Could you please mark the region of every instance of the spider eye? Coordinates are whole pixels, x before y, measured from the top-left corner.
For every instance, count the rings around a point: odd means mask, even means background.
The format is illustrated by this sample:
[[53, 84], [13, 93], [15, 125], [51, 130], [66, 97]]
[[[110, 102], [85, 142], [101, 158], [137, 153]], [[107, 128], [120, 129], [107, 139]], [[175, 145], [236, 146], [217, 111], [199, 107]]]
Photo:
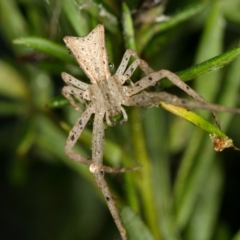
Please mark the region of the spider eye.
[[113, 69], [114, 68], [114, 64], [112, 63], [107, 64], [109, 65], [109, 68]]

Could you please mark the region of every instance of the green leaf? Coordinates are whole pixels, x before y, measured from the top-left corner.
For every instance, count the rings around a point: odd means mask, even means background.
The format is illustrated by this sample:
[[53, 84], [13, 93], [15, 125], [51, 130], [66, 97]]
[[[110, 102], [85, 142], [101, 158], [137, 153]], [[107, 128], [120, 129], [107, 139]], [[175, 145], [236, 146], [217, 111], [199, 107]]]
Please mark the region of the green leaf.
[[[191, 134], [191, 143], [184, 154], [177, 176], [174, 189], [176, 205], [176, 217], [179, 230], [184, 228], [192, 215], [197, 214], [196, 212], [195, 205], [198, 199], [200, 191], [204, 191], [203, 182], [210, 170], [210, 165], [212, 162], [214, 157], [214, 153], [212, 150], [212, 145], [205, 135], [196, 128]], [[224, 29], [221, 23], [222, 18], [220, 6], [220, 0], [211, 1], [210, 13], [205, 25], [196, 57], [198, 62], [208, 59], [221, 53], [223, 38], [223, 33]], [[216, 97], [221, 75], [219, 71], [207, 75], [196, 80], [199, 83], [195, 89], [198, 93], [202, 94], [211, 102], [215, 101], [215, 97]], [[206, 118], [208, 114], [207, 112], [203, 114]]]
[[[231, 62], [238, 57], [239, 57], [240, 53], [240, 47], [237, 47], [215, 57], [209, 59], [201, 63], [194, 65], [194, 66], [182, 71], [177, 73], [178, 76], [184, 81], [188, 81], [195, 78], [203, 75], [217, 70], [225, 66]], [[166, 79], [165, 79], [161, 81], [161, 86], [164, 87], [168, 87], [173, 85], [171, 82]]]
[[5, 34], [5, 38], [6, 36], [8, 40], [11, 40], [17, 37], [21, 36], [25, 36], [27, 33], [28, 26], [24, 16], [21, 11], [16, 1], [0, 1], [0, 6], [1, 26], [2, 30], [0, 31]]
[[124, 207], [121, 212], [122, 220], [125, 227], [127, 231], [127, 234], [131, 240], [154, 240], [154, 238], [151, 233], [147, 227], [142, 221], [139, 216], [135, 213], [128, 207]]
[[155, 35], [162, 32], [173, 28], [177, 26], [183, 22], [190, 19], [198, 14], [203, 10], [206, 5], [205, 1], [200, 3], [194, 4], [190, 6], [186, 7], [186, 9], [183, 9], [174, 15], [169, 17], [170, 18], [165, 21], [163, 21], [159, 23], [155, 23], [153, 26], [151, 23], [151, 30], [149, 30], [150, 25], [148, 24], [143, 24], [141, 28], [136, 32], [137, 45], [139, 49], [139, 52], [143, 52], [142, 51], [153, 37]]
[[217, 127], [213, 125], [208, 121], [201, 117], [195, 113], [184, 108], [177, 106], [176, 106], [162, 102], [160, 104], [163, 108], [172, 113], [190, 122], [207, 132], [211, 134], [215, 134], [220, 137], [226, 137], [226, 135]]
[[203, 192], [202, 190], [199, 197], [202, 201], [198, 201], [195, 206], [196, 210], [194, 211], [197, 213], [192, 216], [186, 230], [186, 240], [203, 240], [218, 239], [213, 237], [214, 231], [218, 214], [221, 204], [222, 203], [217, 200], [221, 198], [224, 183], [223, 182], [224, 178], [223, 174], [223, 168], [220, 162], [216, 161], [209, 167], [211, 174], [206, 177], [205, 182], [205, 187]]
[[210, 137], [213, 142], [215, 151], [221, 151], [225, 149], [226, 148], [232, 147], [236, 150], [239, 150], [234, 145], [232, 141], [233, 140], [229, 138], [216, 126], [215, 126], [208, 121], [193, 112], [181, 107], [168, 104], [164, 102], [160, 102], [160, 104], [163, 108], [172, 113], [192, 123], [207, 132], [210, 133]]
[[20, 75], [13, 66], [9, 64], [6, 62], [0, 60], [0, 94], [1, 94], [7, 97], [15, 99], [27, 99], [29, 96], [29, 89], [25, 81], [24, 80], [23, 76]]
[[79, 8], [78, 9], [77, 4], [84, 6], [86, 3], [85, 1], [79, 0], [78, 2], [66, 0], [63, 0], [62, 2], [62, 6], [65, 13], [67, 17], [75, 31], [78, 36], [84, 36], [88, 34], [89, 32], [89, 24], [88, 18], [85, 12]]
[[131, 13], [126, 3], [124, 3], [122, 4], [123, 14], [123, 28], [124, 32], [125, 48], [127, 49], [129, 48], [135, 51], [136, 51], [136, 45], [134, 37], [134, 29], [132, 20]]
[[67, 62], [75, 63], [76, 62], [74, 58], [70, 55], [68, 54], [67, 49], [67, 48], [62, 45], [49, 41], [49, 40], [37, 37], [25, 37], [23, 38], [16, 39], [12, 42], [15, 44], [19, 44], [24, 45], [30, 48], [32, 48], [38, 51], [45, 53], [61, 60]]
[[231, 24], [234, 23], [236, 24], [236, 26], [240, 24], [240, 18], [239, 11], [240, 1], [238, 0], [230, 0], [226, 1], [222, 1], [224, 15], [227, 20], [231, 22]]
[[240, 240], [240, 229], [235, 235], [233, 239], [231, 240]]
[[[157, 240], [161, 239], [159, 230], [158, 229], [156, 214], [154, 214], [155, 210], [155, 205], [151, 203], [154, 201], [154, 194], [152, 190], [152, 184], [151, 179], [152, 169], [147, 151], [146, 146], [143, 129], [141, 126], [141, 121], [139, 121], [140, 110], [136, 108], [131, 110], [131, 112], [129, 115], [129, 119], [131, 123], [131, 133], [133, 141], [133, 146], [135, 153], [136, 157], [141, 165], [144, 166], [144, 171], [138, 174], [145, 180], [138, 184], [139, 192], [143, 199], [143, 210], [145, 214], [147, 223], [154, 235]], [[134, 37], [134, 32], [133, 23], [131, 18], [129, 9], [125, 3], [123, 3], [123, 23], [125, 38], [125, 45], [132, 48], [134, 50], [136, 50], [136, 45]]]
[[61, 108], [66, 105], [69, 105], [69, 101], [65, 98], [62, 96], [58, 96], [54, 98], [47, 104], [48, 107], [53, 108]]

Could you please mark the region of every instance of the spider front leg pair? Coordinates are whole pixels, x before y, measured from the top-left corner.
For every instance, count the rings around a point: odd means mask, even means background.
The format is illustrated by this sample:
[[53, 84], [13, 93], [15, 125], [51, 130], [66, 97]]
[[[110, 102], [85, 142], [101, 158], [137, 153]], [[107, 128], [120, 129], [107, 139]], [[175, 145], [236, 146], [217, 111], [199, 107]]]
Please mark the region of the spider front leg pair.
[[72, 95], [76, 97], [75, 98], [82, 103], [84, 103], [84, 97], [86, 100], [87, 96], [84, 96], [84, 91], [85, 93], [88, 88], [88, 84], [87, 84], [83, 82], [64, 72], [61, 74], [62, 78], [67, 85], [63, 87], [62, 92], [63, 96], [68, 99], [70, 103], [75, 109], [76, 110], [81, 112], [80, 108], [79, 107], [76, 103], [72, 96]]

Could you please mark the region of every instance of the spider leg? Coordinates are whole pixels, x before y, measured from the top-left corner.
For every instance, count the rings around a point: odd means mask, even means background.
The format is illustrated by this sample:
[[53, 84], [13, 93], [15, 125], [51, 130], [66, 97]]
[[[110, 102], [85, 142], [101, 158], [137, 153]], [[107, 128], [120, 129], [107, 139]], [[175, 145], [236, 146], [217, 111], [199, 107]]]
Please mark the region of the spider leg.
[[84, 101], [82, 97], [80, 96], [83, 96], [84, 91], [80, 89], [76, 89], [75, 87], [68, 86], [64, 86], [62, 90], [62, 94], [65, 98], [69, 100], [70, 104], [74, 107], [75, 110], [80, 111], [80, 108], [79, 107], [72, 96], [73, 94], [83, 105], [84, 103]]
[[[90, 165], [90, 171], [92, 172], [96, 171], [94, 169], [96, 168], [102, 171], [110, 173], [121, 173], [140, 170], [143, 167], [139, 166], [127, 168], [113, 168], [108, 166], [102, 165], [103, 154], [103, 150], [100, 150], [104, 148], [104, 123], [102, 115], [101, 118], [97, 116], [95, 116], [94, 121], [93, 135], [92, 146], [92, 152], [93, 152], [92, 156], [93, 160], [90, 162], [94, 163]], [[119, 123], [121, 124], [127, 121], [127, 115], [123, 107], [121, 109], [123, 116], [123, 120]], [[111, 121], [108, 114], [106, 114], [106, 120], [108, 124], [108, 125], [113, 126], [115, 123]]]
[[123, 118], [120, 122], [120, 124], [125, 124], [123, 123], [127, 122], [128, 118], [128, 116], [124, 108], [122, 107], [121, 106], [121, 110], [123, 117]]
[[[167, 70], [159, 70], [161, 71], [151, 73], [147, 76], [138, 81], [132, 86], [128, 87], [128, 96], [132, 96], [151, 86], [153, 86], [159, 81], [164, 78], [168, 78], [172, 83], [181, 89], [189, 95], [201, 103], [205, 105], [210, 104], [205, 99], [191, 88], [185, 83], [175, 74]], [[212, 114], [217, 125], [220, 130], [220, 124], [218, 118], [215, 112], [216, 111], [212, 111]]]
[[62, 78], [67, 85], [63, 87], [62, 92], [63, 96], [68, 99], [71, 105], [78, 111], [80, 110], [78, 105], [76, 103], [72, 96], [73, 94], [81, 103], [85, 104], [84, 100], [86, 93], [85, 93], [88, 88], [88, 84], [85, 83], [75, 78], [67, 73], [64, 72], [61, 74]]
[[117, 209], [113, 198], [110, 192], [106, 182], [104, 178], [104, 172], [100, 171], [100, 172], [98, 171], [94, 173], [94, 176], [97, 183], [102, 192], [107, 203], [108, 207], [115, 222], [122, 238], [122, 240], [127, 240], [126, 231], [121, 220], [119, 213]]
[[[127, 168], [113, 168], [108, 166], [102, 165], [102, 168], [101, 166], [102, 171], [109, 173], [123, 173], [135, 171], [138, 171], [142, 169], [142, 166], [138, 166]], [[91, 163], [93, 163], [92, 160]], [[91, 165], [90, 163], [89, 165]], [[94, 166], [93, 164], [92, 166]]]
[[[92, 160], [83, 157], [73, 151], [73, 148], [86, 125], [90, 117], [94, 112], [93, 107], [89, 104], [89, 108], [83, 112], [81, 116], [77, 121], [77, 122], [69, 133], [69, 135], [67, 139], [65, 147], [65, 151], [67, 156], [74, 161], [79, 162], [81, 163], [89, 166], [94, 163]], [[121, 173], [125, 172], [136, 171], [141, 169], [141, 166], [132, 167], [128, 168], [113, 168], [108, 166], [102, 165], [101, 168], [102, 171], [110, 173]]]
[[75, 78], [69, 74], [65, 72], [62, 72], [61, 76], [64, 82], [68, 85], [72, 85], [84, 91], [87, 90], [89, 85]]
[[104, 114], [100, 113], [95, 115], [93, 126], [92, 152], [93, 165], [92, 163], [90, 166], [90, 170], [94, 175], [96, 181], [103, 194], [106, 201], [109, 209], [120, 233], [121, 234], [122, 240], [127, 240], [126, 233], [126, 231], [121, 221], [121, 219], [113, 198], [108, 187], [106, 182], [104, 178], [104, 172], [102, 169], [103, 154], [104, 146], [104, 124], [103, 117], [104, 119]]
[[124, 71], [124, 75], [128, 76], [130, 77], [136, 69], [137, 67], [141, 67], [139, 68], [147, 75], [153, 72], [154, 72], [154, 70], [148, 66], [148, 64], [143, 60], [139, 58], [137, 58], [127, 69], [125, 73]]
[[112, 121], [111, 120], [109, 115], [107, 112], [106, 117], [106, 121], [108, 125], [113, 127], [114, 126], [116, 125], [116, 122]]
[[[121, 111], [123, 118], [120, 122], [120, 125], [125, 124], [123, 123], [127, 122], [128, 118], [128, 116], [124, 108], [122, 107], [121, 106]], [[113, 121], [112, 122], [108, 113], [106, 113], [106, 121], [109, 126], [115, 126], [116, 124], [117, 123]]]
[[194, 109], [201, 109], [214, 111], [223, 112], [227, 112], [236, 113], [240, 114], [240, 109], [238, 109], [230, 108], [215, 104], [208, 103], [206, 104], [188, 100], [180, 98], [174, 95], [170, 94], [166, 92], [162, 92], [158, 93], [154, 92], [142, 92], [129, 98], [128, 102], [129, 106], [144, 106], [159, 105], [159, 104], [162, 100], [163, 102], [171, 104], [189, 109], [189, 110]]
[[103, 117], [104, 119], [104, 114], [102, 113], [97, 113], [99, 114], [95, 114], [93, 125], [93, 129], [92, 146], [92, 158], [94, 163], [101, 166], [102, 165], [103, 157], [104, 142], [105, 138], [104, 129], [104, 122]]
[[[127, 49], [117, 70], [115, 74], [116, 75], [125, 75], [129, 77], [131, 76], [138, 66], [140, 67], [143, 72], [147, 75], [153, 72], [154, 72], [154, 70], [148, 66], [148, 65], [144, 60], [140, 59], [136, 52], [130, 49]], [[128, 68], [127, 67], [128, 63], [131, 56], [136, 59]], [[127, 70], [125, 69], [127, 68]]]
[[86, 125], [94, 111], [93, 107], [90, 104], [88, 108], [83, 112], [81, 116], [77, 121], [77, 122], [69, 133], [69, 135], [67, 139], [65, 147], [65, 151], [66, 155], [74, 161], [79, 162], [84, 164], [89, 165], [92, 163], [91, 161], [81, 156], [73, 151], [73, 148]]

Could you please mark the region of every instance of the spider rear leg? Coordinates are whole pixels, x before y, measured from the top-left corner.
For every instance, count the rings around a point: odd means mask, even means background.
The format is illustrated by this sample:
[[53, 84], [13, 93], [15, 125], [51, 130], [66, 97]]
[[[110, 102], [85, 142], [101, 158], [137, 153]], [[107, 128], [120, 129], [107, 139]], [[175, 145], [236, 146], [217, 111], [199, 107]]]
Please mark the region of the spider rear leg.
[[170, 94], [166, 92], [162, 92], [158, 93], [154, 92], [142, 92], [129, 98], [128, 102], [128, 106], [147, 106], [158, 105], [162, 101], [166, 103], [186, 108], [190, 110], [195, 109], [201, 109], [214, 111], [223, 112], [228, 112], [240, 114], [240, 109], [238, 109], [230, 108], [215, 104], [208, 103], [206, 104], [180, 98], [174, 95]]
[[99, 112], [101, 113], [95, 114], [93, 125], [93, 129], [92, 146], [92, 157], [93, 163], [94, 163], [101, 166], [103, 161], [103, 153], [105, 137], [104, 130], [104, 122], [103, 117], [104, 119], [104, 113], [103, 113]]
[[65, 149], [66, 155], [74, 161], [79, 162], [84, 164], [89, 165], [89, 160], [81, 156], [73, 151], [73, 148], [82, 132], [90, 118], [93, 113], [94, 112], [92, 107], [91, 106], [83, 112], [81, 116], [77, 121], [77, 122], [69, 133], [69, 135], [66, 142]]
[[[87, 123], [90, 117], [93, 113], [94, 112], [90, 104], [90, 108], [84, 111], [81, 116], [77, 121], [77, 122], [69, 133], [69, 135], [66, 142], [65, 149], [66, 155], [71, 159], [76, 162], [79, 162], [86, 165], [91, 166], [94, 162], [91, 160], [83, 157], [73, 151], [73, 148], [81, 134]], [[100, 169], [105, 172], [112, 173], [122, 173], [127, 172], [140, 170], [142, 166], [131, 167], [133, 168], [113, 168], [108, 166], [102, 165], [101, 165]]]
[[[102, 164], [101, 170], [102, 168], [102, 171], [109, 173], [123, 173], [135, 171], [138, 171], [142, 169], [142, 166], [138, 166], [126, 168], [115, 168], [103, 165]], [[93, 168], [94, 165], [91, 164]], [[92, 171], [94, 171], [93, 169]]]
[[[172, 83], [181, 89], [189, 95], [201, 103], [205, 105], [210, 104], [205, 99], [191, 88], [185, 83], [175, 74], [167, 70], [159, 70], [161, 71], [151, 73], [137, 82], [132, 86], [128, 87], [128, 96], [132, 96], [151, 86], [153, 86], [159, 81], [164, 78], [168, 78]], [[217, 115], [214, 110], [213, 112], [212, 110], [212, 114], [215, 122], [219, 129], [221, 129], [219, 121]]]
[[90, 171], [93, 172], [96, 181], [103, 194], [106, 201], [109, 209], [115, 222], [123, 240], [127, 240], [126, 233], [126, 231], [121, 221], [121, 219], [113, 198], [108, 187], [106, 182], [104, 178], [104, 172], [102, 169], [103, 154], [104, 146], [104, 120], [103, 122], [104, 114], [102, 113], [97, 113], [99, 114], [95, 115], [93, 126], [92, 150], [92, 158], [93, 164], [90, 165]]
[[104, 173], [100, 171], [101, 172], [97, 171], [98, 172], [93, 173], [96, 181], [103, 194], [106, 201], [109, 209], [117, 227], [120, 233], [122, 240], [127, 240], [126, 231], [124, 226], [121, 220], [117, 207], [116, 207], [114, 199], [111, 194], [106, 182], [104, 178]]

